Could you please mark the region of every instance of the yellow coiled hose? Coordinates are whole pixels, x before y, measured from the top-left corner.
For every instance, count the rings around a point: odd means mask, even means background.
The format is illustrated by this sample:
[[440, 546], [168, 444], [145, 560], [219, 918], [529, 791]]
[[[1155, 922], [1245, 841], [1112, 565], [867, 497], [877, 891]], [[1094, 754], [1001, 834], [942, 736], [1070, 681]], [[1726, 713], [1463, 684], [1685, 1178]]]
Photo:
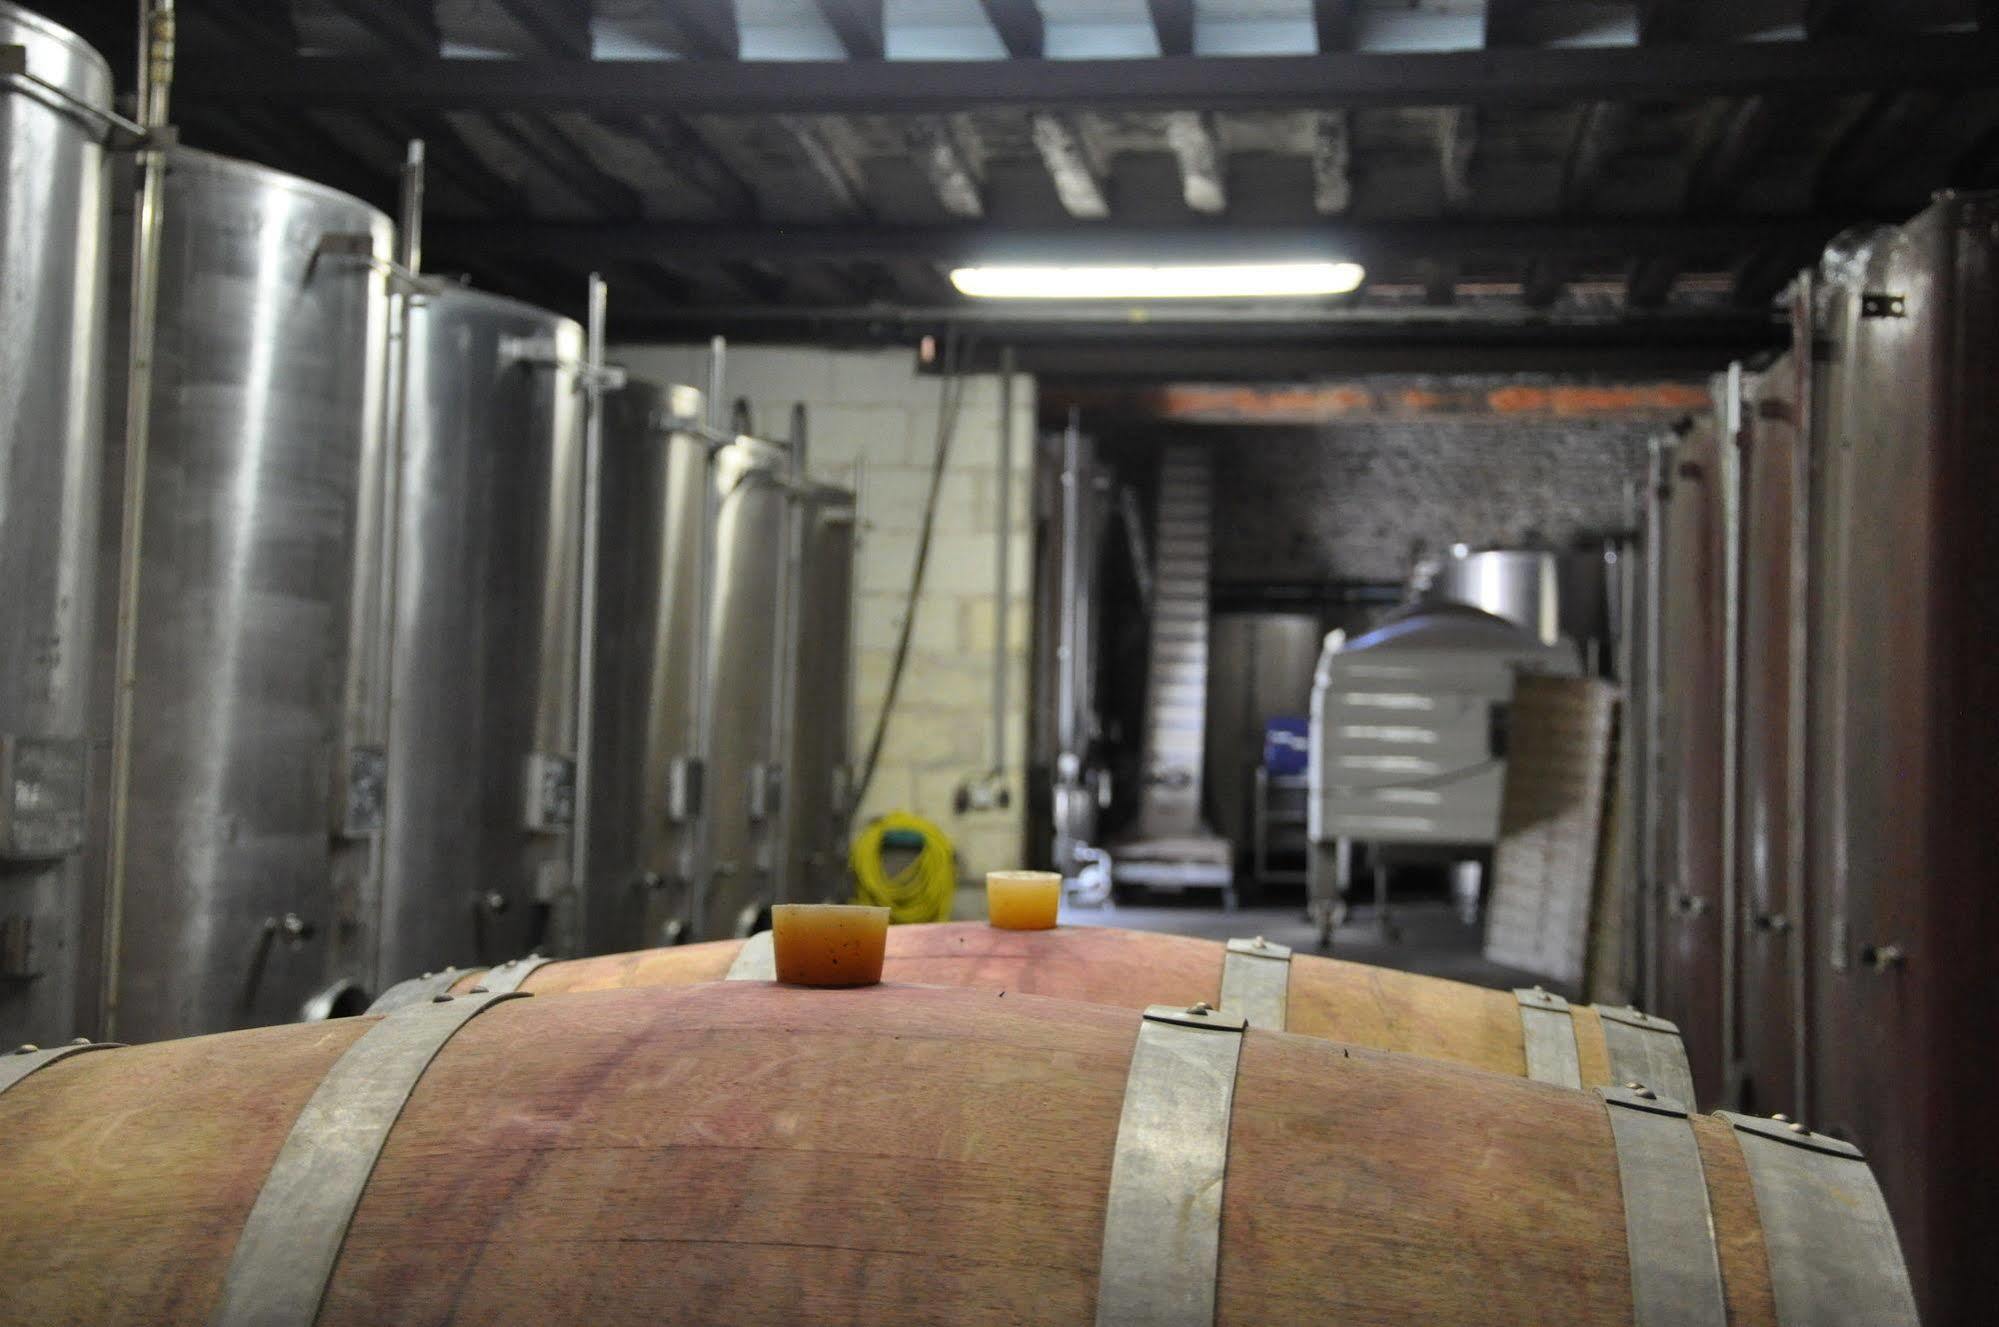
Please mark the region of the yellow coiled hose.
[[[950, 918], [956, 884], [955, 853], [949, 836], [932, 822], [908, 812], [892, 811], [873, 821], [855, 837], [848, 862], [857, 882], [857, 903], [890, 908], [892, 924], [940, 922]], [[920, 836], [923, 845], [916, 858], [890, 878], [884, 870], [882, 855], [885, 837], [899, 833]]]

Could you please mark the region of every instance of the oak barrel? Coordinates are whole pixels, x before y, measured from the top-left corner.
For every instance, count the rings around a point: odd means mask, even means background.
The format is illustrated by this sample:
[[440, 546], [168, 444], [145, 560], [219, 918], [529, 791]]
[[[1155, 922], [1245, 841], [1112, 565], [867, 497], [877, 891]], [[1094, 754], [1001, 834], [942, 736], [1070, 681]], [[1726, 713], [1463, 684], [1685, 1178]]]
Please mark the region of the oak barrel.
[[[1227, 945], [1220, 941], [1103, 927], [1067, 926], [1045, 931], [1006, 931], [981, 923], [942, 923], [891, 927], [883, 979], [903, 983], [995, 989], [1132, 1008], [1161, 1003], [1221, 1005]], [[1312, 955], [1288, 955], [1283, 1030], [1380, 1049], [1410, 1053], [1512, 1075], [1528, 1074], [1527, 1037], [1537, 1021], [1522, 1001], [1538, 997]], [[1561, 1013], [1552, 1030], [1572, 1037], [1575, 1078], [1563, 1085], [1588, 1087], [1639, 1079], [1691, 1105], [1684, 1051], [1672, 1023], [1622, 1010], [1575, 1005], [1541, 996]], [[548, 963], [522, 977], [519, 989], [543, 994], [714, 981], [727, 976], [745, 942], [731, 940]], [[449, 985], [461, 993], [479, 984], [482, 970], [470, 970]]]
[[[72, 1055], [0, 1089], [7, 1183], [0, 1187], [0, 1322], [423, 1324], [993, 1324], [1102, 1322], [1100, 1298], [1154, 1258], [1186, 1272], [1173, 1231], [1131, 1228], [1151, 1180], [1122, 1169], [1146, 1132], [1125, 1122], [1154, 1015], [1009, 993], [896, 985], [827, 992], [742, 981], [548, 998], [470, 996], [373, 1015]], [[1816, 1241], [1765, 1237], [1757, 1147], [1787, 1149], [1722, 1118], [1630, 1111], [1604, 1097], [1291, 1034], [1167, 1028], [1165, 1036], [1234, 1037], [1232, 1072], [1178, 1082], [1191, 1099], [1220, 1100], [1225, 1169], [1205, 1274], [1216, 1323], [1632, 1324], [1634, 1296], [1659, 1290], [1651, 1232], [1662, 1216], [1690, 1218], [1716, 1325], [1805, 1327], [1776, 1308]], [[329, 1086], [379, 1069], [396, 1024], [462, 1017], [392, 1106], [301, 1312], [241, 1311], [244, 1277], [288, 1273], [321, 1231], [319, 1219], [271, 1228], [272, 1212], [316, 1211], [322, 1189], [277, 1183], [273, 1169], [315, 1160], [360, 1126], [346, 1114], [331, 1133], [306, 1129]], [[1653, 1182], [1620, 1131], [1649, 1126], [1682, 1152], [1685, 1204], [1635, 1206], [1627, 1227], [1624, 1187]], [[1857, 1304], [1899, 1274], [1891, 1231], [1883, 1266], [1805, 1265]], [[1857, 1204], [1816, 1200], [1837, 1249], [1852, 1205], [1879, 1207], [1878, 1191]], [[1839, 1183], [1872, 1190], [1863, 1163], [1799, 1152], [1845, 1170]], [[1867, 1320], [1822, 1307], [1811, 1327], [1882, 1321], [1878, 1299]]]

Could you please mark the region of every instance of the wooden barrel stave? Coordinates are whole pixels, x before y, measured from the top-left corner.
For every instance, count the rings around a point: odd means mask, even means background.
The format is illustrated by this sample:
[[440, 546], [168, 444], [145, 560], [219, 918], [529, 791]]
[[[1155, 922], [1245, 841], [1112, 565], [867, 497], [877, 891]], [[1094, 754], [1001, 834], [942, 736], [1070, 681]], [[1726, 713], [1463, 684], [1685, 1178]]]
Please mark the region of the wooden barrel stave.
[[[1192, 937], [1101, 927], [1061, 927], [1048, 931], [1002, 931], [979, 922], [891, 927], [883, 978], [892, 982], [1000, 990], [1137, 1009], [1153, 1003], [1219, 1003], [1224, 944]], [[1291, 958], [1287, 1032], [1459, 1063], [1517, 1077], [1527, 1074], [1520, 1012], [1513, 994], [1434, 977], [1299, 953]], [[723, 978], [743, 942], [730, 940], [550, 963], [529, 974], [519, 989], [543, 995], [710, 981]], [[1600, 1019], [1591, 1007], [1571, 1007], [1582, 1083], [1586, 1086], [1614, 1083]], [[479, 984], [475, 969], [452, 988], [462, 993]]]
[[[905, 1324], [1092, 1321], [1109, 1172], [1138, 1018], [1120, 1009], [969, 990], [897, 988], [820, 992], [741, 982], [506, 1002], [467, 1024], [429, 1067], [397, 1122], [356, 1212], [318, 1323], [546, 1323], [553, 1305], [574, 1321]], [[1251, 1030], [1240, 1058], [1224, 1195], [1216, 1322], [1629, 1323], [1632, 1311], [1617, 1157], [1598, 1097], [1403, 1056]], [[131, 1048], [54, 1064], [0, 1097], [11, 1183], [0, 1191], [0, 1321], [203, 1323], [212, 1309], [242, 1223], [295, 1116], [332, 1062], [375, 1020], [366, 1018]], [[1734, 1325], [1773, 1323], [1767, 1266], [1738, 1141], [1721, 1120], [1694, 1118]]]

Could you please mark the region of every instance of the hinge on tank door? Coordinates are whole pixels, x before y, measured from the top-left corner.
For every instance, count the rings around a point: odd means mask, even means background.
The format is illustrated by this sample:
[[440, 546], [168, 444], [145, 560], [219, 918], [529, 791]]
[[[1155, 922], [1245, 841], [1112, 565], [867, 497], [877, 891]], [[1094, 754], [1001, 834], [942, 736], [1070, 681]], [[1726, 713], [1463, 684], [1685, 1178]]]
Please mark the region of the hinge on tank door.
[[668, 821], [674, 823], [685, 823], [700, 815], [704, 799], [705, 763], [697, 758], [689, 756], [674, 757], [668, 766], [665, 810]]
[[1860, 313], [1862, 318], [1899, 318], [1907, 316], [1906, 299], [1903, 294], [1882, 292], [1864, 292], [1861, 297]]
[[72, 855], [82, 848], [87, 760], [83, 739], [27, 737], [0, 733], [0, 860], [48, 860]]
[[535, 751], [528, 756], [525, 769], [525, 829], [538, 833], [560, 833], [573, 823], [575, 804], [575, 762], [567, 757]]
[[386, 750], [378, 746], [359, 746], [349, 749], [341, 800], [340, 837], [348, 839], [368, 838], [380, 833], [384, 829], [386, 796]]
[[754, 821], [763, 821], [776, 817], [782, 800], [783, 766], [773, 763], [752, 765], [749, 774], [749, 818]]

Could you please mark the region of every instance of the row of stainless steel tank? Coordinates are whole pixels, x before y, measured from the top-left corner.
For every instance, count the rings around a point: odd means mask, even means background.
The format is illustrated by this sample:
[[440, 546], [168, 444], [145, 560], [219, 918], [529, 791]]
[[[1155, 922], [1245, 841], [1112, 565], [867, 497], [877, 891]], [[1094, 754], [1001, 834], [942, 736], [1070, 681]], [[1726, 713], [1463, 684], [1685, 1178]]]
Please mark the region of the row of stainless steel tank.
[[1849, 232], [1790, 287], [1791, 349], [1766, 365], [1737, 367], [1716, 383], [1716, 409], [1658, 445], [1648, 518], [1647, 678], [1633, 734], [1646, 751], [1654, 787], [1641, 806], [1650, 1007], [1679, 1022], [1703, 1103], [1789, 1116], [1864, 1147], [1875, 1164], [1929, 1322], [1986, 1321], [1999, 1234], [1989, 1216], [1990, 1176], [1999, 1154], [1987, 1112], [1999, 1082], [1988, 1040], [1999, 923], [1991, 815], [1999, 787], [1999, 526], [1990, 511], [1999, 463], [1999, 194], [1943, 194], [1909, 224]]
[[[778, 899], [830, 897], [844, 879], [848, 584], [855, 527], [852, 492], [805, 482], [793, 448], [709, 429], [702, 394], [594, 373], [581, 325], [542, 309], [417, 276], [395, 261], [396, 226], [369, 205], [300, 178], [173, 145], [165, 148], [141, 501], [124, 494], [130, 296], [131, 154], [109, 150], [111, 76], [74, 35], [0, 0], [0, 47], [19, 51], [0, 85], [0, 303], [13, 333], [0, 358], [0, 953], [0, 1036], [159, 1038], [359, 1009], [389, 983], [448, 962], [491, 963], [530, 951], [594, 952], [740, 932]], [[585, 635], [584, 563], [594, 562], [594, 630]], [[118, 725], [121, 652], [132, 721]]]

